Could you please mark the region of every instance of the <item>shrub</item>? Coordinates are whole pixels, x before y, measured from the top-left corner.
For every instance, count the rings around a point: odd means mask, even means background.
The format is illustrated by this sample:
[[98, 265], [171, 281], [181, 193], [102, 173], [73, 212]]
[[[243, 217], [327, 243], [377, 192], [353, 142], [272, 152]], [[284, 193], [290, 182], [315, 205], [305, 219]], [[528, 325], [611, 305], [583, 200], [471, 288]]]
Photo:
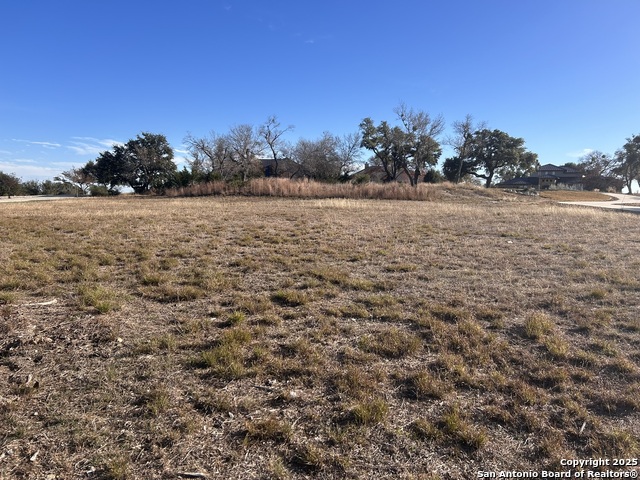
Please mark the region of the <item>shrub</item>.
[[107, 196], [109, 195], [109, 191], [107, 187], [102, 185], [92, 185], [89, 190], [91, 196]]

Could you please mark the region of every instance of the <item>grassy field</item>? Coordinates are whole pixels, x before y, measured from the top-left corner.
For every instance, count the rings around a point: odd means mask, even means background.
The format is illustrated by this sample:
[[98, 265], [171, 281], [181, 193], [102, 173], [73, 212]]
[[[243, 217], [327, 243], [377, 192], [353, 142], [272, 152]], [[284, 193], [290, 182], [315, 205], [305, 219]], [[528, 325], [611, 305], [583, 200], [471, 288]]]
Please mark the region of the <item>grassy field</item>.
[[560, 206], [547, 201], [478, 190], [440, 188], [428, 202], [378, 200], [238, 198], [116, 198], [2, 205], [0, 216], [0, 479], [354, 478], [475, 479], [477, 471], [564, 469], [561, 458], [620, 458], [638, 456], [640, 427], [640, 228], [637, 215]]

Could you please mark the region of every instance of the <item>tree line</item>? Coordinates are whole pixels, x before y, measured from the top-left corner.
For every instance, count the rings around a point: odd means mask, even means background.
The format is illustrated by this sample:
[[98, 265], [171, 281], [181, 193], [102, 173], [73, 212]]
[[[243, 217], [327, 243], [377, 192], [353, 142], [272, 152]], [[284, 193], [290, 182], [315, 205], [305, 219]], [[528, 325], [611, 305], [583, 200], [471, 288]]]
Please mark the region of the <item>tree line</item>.
[[[422, 182], [436, 182], [446, 180], [453, 182], [474, 181], [491, 188], [496, 182], [533, 174], [539, 166], [538, 155], [526, 149], [524, 138], [513, 137], [500, 130], [487, 128], [485, 122], [476, 123], [470, 115], [452, 124], [452, 134], [444, 137], [445, 119], [401, 104], [394, 110], [395, 122], [382, 121], [376, 124], [369, 116], [362, 120], [357, 131], [340, 136], [325, 132], [317, 139], [302, 138], [292, 143], [286, 138], [294, 129], [293, 125], [284, 126], [274, 115], [258, 126], [247, 124], [234, 125], [225, 133], [212, 132], [202, 138], [188, 133], [184, 140], [189, 156], [183, 170], [178, 170], [174, 160], [174, 151], [164, 135], [144, 132], [122, 145], [117, 145], [80, 167], [63, 172], [51, 182], [22, 182], [14, 175], [0, 172], [0, 195], [51, 193], [92, 194], [96, 195], [117, 194], [123, 186], [141, 194], [212, 181], [243, 182], [258, 177], [306, 178], [323, 182], [368, 181], [366, 173], [357, 174], [364, 154], [368, 153], [367, 163], [379, 169], [385, 182], [394, 182], [402, 175], [413, 187]], [[631, 192], [631, 182], [640, 178], [640, 135], [634, 135], [613, 155], [595, 151], [586, 155], [577, 163], [564, 164], [583, 172], [585, 189], [620, 189], [625, 185]], [[452, 148], [454, 155], [444, 160], [439, 171], [437, 167], [445, 144]]]
[[11, 197], [15, 195], [61, 195], [66, 194], [73, 195], [81, 192], [73, 185], [55, 180], [46, 180], [42, 181], [32, 180], [23, 181], [14, 174], [1, 172], [0, 170], [0, 196], [7, 196]]

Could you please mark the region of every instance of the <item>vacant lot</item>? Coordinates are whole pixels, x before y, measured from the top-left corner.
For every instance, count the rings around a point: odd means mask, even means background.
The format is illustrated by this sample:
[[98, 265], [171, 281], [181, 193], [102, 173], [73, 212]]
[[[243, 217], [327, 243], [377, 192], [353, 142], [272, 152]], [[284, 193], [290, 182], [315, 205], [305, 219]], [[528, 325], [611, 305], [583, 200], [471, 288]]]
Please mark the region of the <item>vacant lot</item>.
[[561, 458], [620, 458], [638, 455], [640, 427], [640, 226], [636, 215], [565, 207], [537, 200], [441, 191], [432, 202], [223, 198], [125, 198], [3, 205], [0, 216], [0, 479], [135, 478], [179, 478], [196, 473], [212, 478], [392, 478], [459, 479], [475, 477], [477, 471], [560, 469]]

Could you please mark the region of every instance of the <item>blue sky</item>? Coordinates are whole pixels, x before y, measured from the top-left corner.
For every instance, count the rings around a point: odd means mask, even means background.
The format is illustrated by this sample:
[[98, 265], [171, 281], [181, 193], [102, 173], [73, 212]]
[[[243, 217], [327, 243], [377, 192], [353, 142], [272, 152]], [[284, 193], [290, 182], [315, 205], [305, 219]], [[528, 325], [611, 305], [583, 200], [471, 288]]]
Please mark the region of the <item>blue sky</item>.
[[212, 130], [222, 134], [235, 124], [259, 124], [275, 114], [283, 124], [296, 126], [288, 139], [317, 138], [324, 130], [339, 135], [356, 131], [362, 118], [394, 121], [393, 109], [400, 103], [444, 117], [448, 125], [469, 114], [495, 128], [525, 139], [527, 148], [539, 154], [540, 162], [560, 164], [575, 160], [591, 148], [613, 153], [633, 134], [640, 133], [640, 28], [640, 0], [411, 0], [381, 1], [187, 0], [183, 1], [59, 0], [1, 1], [0, 7], [0, 170], [28, 179], [48, 179], [73, 166], [81, 166], [117, 142], [125, 142], [143, 131], [165, 134], [180, 158], [186, 133], [201, 136]]

